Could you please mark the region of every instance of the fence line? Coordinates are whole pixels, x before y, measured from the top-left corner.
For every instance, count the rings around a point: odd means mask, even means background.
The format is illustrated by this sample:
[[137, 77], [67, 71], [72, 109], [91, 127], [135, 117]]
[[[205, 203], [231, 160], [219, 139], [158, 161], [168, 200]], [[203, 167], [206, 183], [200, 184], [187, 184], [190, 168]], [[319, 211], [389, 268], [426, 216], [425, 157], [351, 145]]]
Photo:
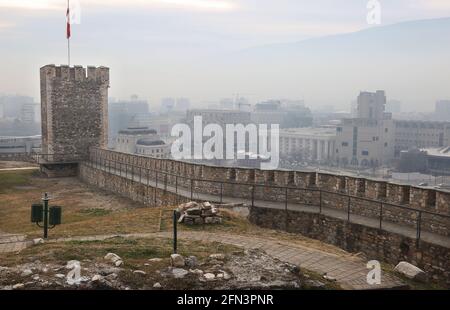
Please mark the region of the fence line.
[[[154, 202], [156, 206], [156, 190], [163, 181], [162, 188], [166, 192], [168, 189], [169, 177], [174, 179], [175, 194], [178, 195], [180, 188], [188, 192], [192, 201], [196, 192], [194, 184], [203, 183], [215, 184], [221, 186], [218, 195], [206, 192], [202, 193], [199, 189], [197, 194], [206, 194], [219, 196], [222, 204], [224, 196], [224, 185], [244, 186], [251, 188], [249, 197], [230, 197], [246, 199], [251, 201], [251, 205], [255, 207], [255, 191], [257, 188], [268, 189], [276, 189], [284, 191], [285, 210], [288, 211], [289, 195], [289, 191], [304, 191], [310, 193], [319, 193], [318, 204], [304, 203], [297, 203], [301, 205], [315, 207], [319, 208], [319, 214], [323, 214], [323, 198], [324, 194], [336, 195], [347, 199], [347, 221], [351, 221], [352, 202], [359, 201], [364, 201], [380, 205], [379, 206], [378, 218], [379, 222], [379, 228], [383, 230], [383, 223], [389, 222], [385, 220], [386, 207], [390, 207], [416, 213], [416, 238], [418, 247], [421, 238], [423, 215], [429, 215], [449, 220], [450, 216], [425, 210], [421, 210], [401, 205], [386, 202], [379, 200], [326, 190], [321, 189], [296, 187], [238, 182], [219, 180], [201, 179], [189, 176], [186, 176], [156, 169], [146, 168], [136, 165], [103, 158], [95, 153], [93, 157], [87, 164], [98, 169], [105, 168], [105, 171], [110, 173], [113, 166], [117, 175], [128, 178], [129, 172], [133, 181], [138, 177], [140, 183], [145, 185], [142, 181], [142, 174], [144, 170], [147, 177], [147, 187], [149, 186], [150, 178], [155, 182], [155, 189]], [[186, 186], [180, 181], [185, 181]]]

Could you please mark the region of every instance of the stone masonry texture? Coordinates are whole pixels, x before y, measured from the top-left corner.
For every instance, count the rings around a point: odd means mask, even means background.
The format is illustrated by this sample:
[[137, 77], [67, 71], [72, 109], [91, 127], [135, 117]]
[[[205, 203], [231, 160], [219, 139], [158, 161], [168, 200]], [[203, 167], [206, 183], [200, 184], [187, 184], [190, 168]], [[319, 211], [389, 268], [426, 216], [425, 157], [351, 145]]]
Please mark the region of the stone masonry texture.
[[40, 68], [41, 94], [42, 136], [42, 154], [60, 154], [59, 156], [49, 157], [48, 162], [55, 162], [62, 161], [69, 156], [87, 157], [90, 147], [96, 146], [104, 148], [107, 144], [109, 68], [103, 67], [90, 67], [86, 69], [80, 66], [76, 67], [48, 65]]

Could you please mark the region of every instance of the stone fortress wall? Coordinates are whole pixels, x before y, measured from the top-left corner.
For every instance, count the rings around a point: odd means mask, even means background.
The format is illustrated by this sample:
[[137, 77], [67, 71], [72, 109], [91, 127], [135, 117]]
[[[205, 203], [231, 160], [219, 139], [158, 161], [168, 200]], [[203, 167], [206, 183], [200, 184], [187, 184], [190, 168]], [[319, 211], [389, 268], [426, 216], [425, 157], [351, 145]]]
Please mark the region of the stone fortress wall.
[[[101, 147], [107, 147], [108, 117], [108, 106], [109, 68], [103, 67], [92, 67], [84, 68], [80, 65], [76, 67], [48, 65], [40, 68], [41, 94], [42, 142], [42, 154], [55, 154], [53, 158], [48, 158], [49, 162], [67, 161], [67, 156], [76, 154], [86, 158], [90, 147], [94, 146]], [[59, 159], [57, 154], [61, 155]]]
[[[297, 233], [335, 245], [353, 253], [364, 253], [368, 259], [376, 259], [394, 264], [402, 260], [410, 262], [424, 269], [436, 280], [450, 281], [450, 247], [426, 238], [418, 243], [415, 236], [364, 225], [318, 212], [318, 201], [322, 201], [322, 207], [337, 210], [347, 210], [349, 203], [348, 195], [351, 195], [350, 204], [352, 216], [359, 215], [376, 218], [380, 216], [380, 207], [383, 203], [383, 220], [415, 228], [417, 224], [418, 211], [449, 215], [450, 201], [450, 193], [446, 192], [359, 178], [311, 172], [277, 171], [217, 167], [194, 164], [170, 160], [151, 158], [111, 151], [98, 148], [91, 148], [89, 162], [80, 164], [80, 178], [87, 183], [125, 196], [152, 206], [175, 205], [190, 200], [184, 196], [162, 189], [161, 185], [190, 189], [197, 193], [214, 194], [218, 199], [220, 195], [248, 200], [253, 189], [255, 199], [285, 203], [286, 192], [288, 186], [288, 203], [311, 206], [312, 211], [289, 209], [278, 209], [255, 206], [250, 208], [249, 221], [262, 227]], [[448, 240], [450, 223], [449, 218], [439, 218], [421, 213], [422, 230], [435, 233], [434, 235]], [[143, 180], [158, 178], [160, 187], [156, 188], [139, 181], [139, 177]], [[122, 176], [108, 173], [108, 169], [122, 170]], [[401, 209], [396, 206], [403, 206], [411, 209]]]
[[[97, 148], [92, 148], [90, 155], [90, 161], [116, 162], [126, 164], [130, 170], [132, 166], [143, 168], [140, 173], [151, 173], [160, 172], [160, 181], [174, 186], [176, 182], [179, 187], [191, 188], [190, 179], [197, 179], [192, 184], [194, 192], [241, 198], [250, 199], [254, 190], [254, 200], [261, 200], [279, 202], [286, 202], [286, 191], [285, 187], [289, 187], [287, 194], [289, 204], [298, 204], [307, 206], [328, 208], [347, 211], [350, 204], [351, 215], [379, 218], [381, 213], [383, 220], [416, 228], [419, 216], [421, 219], [421, 229], [445, 236], [450, 236], [450, 193], [442, 191], [361, 178], [323, 173], [275, 170], [276, 171], [253, 169], [218, 167], [188, 163], [172, 160], [163, 160], [115, 152]], [[433, 214], [448, 216], [442, 217]]]

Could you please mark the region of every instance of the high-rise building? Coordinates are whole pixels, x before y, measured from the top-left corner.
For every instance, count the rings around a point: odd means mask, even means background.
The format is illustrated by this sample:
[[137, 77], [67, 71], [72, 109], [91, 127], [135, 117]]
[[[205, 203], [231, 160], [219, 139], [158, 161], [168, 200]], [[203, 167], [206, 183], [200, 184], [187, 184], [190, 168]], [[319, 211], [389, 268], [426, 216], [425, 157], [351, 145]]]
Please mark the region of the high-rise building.
[[27, 123], [33, 123], [36, 121], [35, 116], [35, 108], [36, 104], [32, 103], [22, 104], [21, 115], [21, 117], [20, 118], [22, 122]]
[[361, 92], [357, 100], [357, 113], [356, 118], [361, 118], [377, 120], [384, 118], [386, 102], [386, 97], [384, 91], [379, 90], [374, 93], [366, 92]]
[[435, 111], [435, 115], [437, 120], [450, 122], [450, 100], [440, 100], [436, 102]]
[[345, 166], [349, 165], [356, 167], [376, 167], [388, 164], [394, 157], [394, 137], [393, 122], [391, 114], [385, 113], [386, 97], [384, 91], [378, 91], [374, 93], [366, 92], [361, 92], [358, 98], [357, 118], [343, 119], [337, 128], [336, 159], [337, 164]]

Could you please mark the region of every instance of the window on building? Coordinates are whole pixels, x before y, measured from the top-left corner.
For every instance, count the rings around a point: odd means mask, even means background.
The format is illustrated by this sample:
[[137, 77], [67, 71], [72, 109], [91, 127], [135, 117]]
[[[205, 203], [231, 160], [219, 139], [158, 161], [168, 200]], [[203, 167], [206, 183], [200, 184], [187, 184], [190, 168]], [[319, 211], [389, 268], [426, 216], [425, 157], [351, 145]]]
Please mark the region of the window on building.
[[343, 142], [342, 145], [344, 147], [348, 147], [349, 145], [349, 143], [347, 142]]
[[364, 150], [361, 152], [362, 156], [369, 156], [369, 151], [365, 150]]

